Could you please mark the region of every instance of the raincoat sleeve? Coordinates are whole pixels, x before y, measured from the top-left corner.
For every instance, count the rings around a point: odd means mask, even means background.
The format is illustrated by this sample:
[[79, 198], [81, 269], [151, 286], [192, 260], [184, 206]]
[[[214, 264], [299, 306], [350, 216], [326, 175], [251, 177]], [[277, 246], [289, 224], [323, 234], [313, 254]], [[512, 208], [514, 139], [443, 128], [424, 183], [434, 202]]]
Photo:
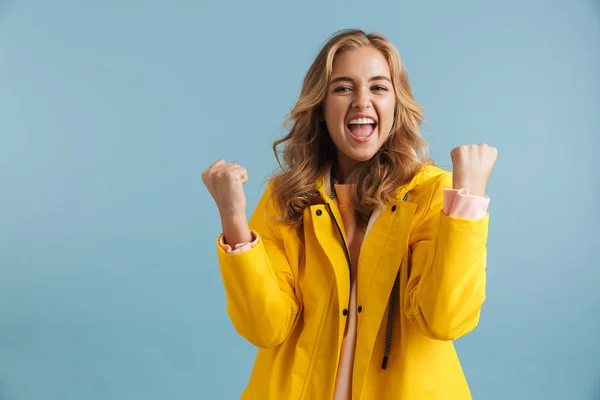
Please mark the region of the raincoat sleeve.
[[475, 328], [478, 323], [481, 308], [486, 296], [486, 267], [489, 214], [486, 212], [482, 218], [474, 219], [459, 218], [444, 214], [444, 190], [452, 187], [452, 173], [445, 173], [431, 180], [430, 187], [423, 191], [425, 202], [425, 209], [411, 236], [409, 247], [411, 258], [410, 263], [411, 269], [407, 285], [404, 311], [409, 318], [416, 322], [423, 334], [438, 340], [454, 340], [466, 334]]
[[228, 253], [219, 243], [221, 238], [217, 239], [217, 252], [226, 295], [228, 314], [237, 332], [257, 347], [275, 347], [284, 341], [292, 329], [299, 313], [300, 303], [295, 292], [295, 272], [290, 264], [286, 251], [282, 229], [288, 229], [272, 219], [276, 214], [274, 207], [274, 199], [270, 198], [271, 189], [269, 184], [250, 220], [249, 226], [258, 236], [258, 241], [255, 246], [237, 254]]

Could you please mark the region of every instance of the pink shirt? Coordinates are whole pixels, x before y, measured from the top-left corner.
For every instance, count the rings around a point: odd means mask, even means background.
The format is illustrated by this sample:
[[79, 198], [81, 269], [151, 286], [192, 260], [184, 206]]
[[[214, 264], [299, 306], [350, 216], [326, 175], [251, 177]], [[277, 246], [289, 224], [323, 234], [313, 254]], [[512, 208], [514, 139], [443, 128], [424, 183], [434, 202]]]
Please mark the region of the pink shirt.
[[[334, 400], [351, 400], [354, 357], [356, 345], [357, 311], [356, 303], [357, 291], [357, 284], [355, 277], [352, 283], [348, 309], [349, 310], [339, 362], [334, 396]], [[336, 199], [346, 233], [346, 238], [351, 260], [352, 276], [357, 277], [357, 267], [360, 248], [369, 227], [358, 226], [349, 195], [353, 185], [335, 184]], [[470, 195], [468, 189], [445, 189], [443, 211], [445, 215], [467, 219], [479, 219], [485, 217], [489, 203], [490, 198]], [[258, 243], [259, 237], [256, 232], [251, 231], [253, 241], [234, 245], [234, 249], [226, 243], [222, 235], [219, 243], [228, 253], [237, 254], [252, 248]]]

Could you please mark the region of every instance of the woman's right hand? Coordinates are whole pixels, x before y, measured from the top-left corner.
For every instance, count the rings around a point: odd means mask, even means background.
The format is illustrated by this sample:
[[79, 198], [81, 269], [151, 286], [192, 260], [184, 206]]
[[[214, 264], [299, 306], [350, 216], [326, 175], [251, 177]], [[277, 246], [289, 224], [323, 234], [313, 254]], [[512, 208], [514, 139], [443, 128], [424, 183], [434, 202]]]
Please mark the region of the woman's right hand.
[[247, 170], [239, 165], [237, 162], [229, 163], [222, 159], [219, 159], [208, 168], [202, 175], [202, 180], [212, 196], [217, 206], [222, 217], [233, 215], [245, 215], [246, 209], [246, 200], [242, 185], [248, 181]]
[[220, 158], [202, 173], [202, 180], [212, 196], [218, 208], [221, 218], [223, 226], [223, 232], [226, 237], [228, 244], [233, 245], [251, 240], [246, 217], [246, 199], [242, 185], [248, 181], [248, 177], [247, 170], [239, 165], [237, 162], [229, 163]]

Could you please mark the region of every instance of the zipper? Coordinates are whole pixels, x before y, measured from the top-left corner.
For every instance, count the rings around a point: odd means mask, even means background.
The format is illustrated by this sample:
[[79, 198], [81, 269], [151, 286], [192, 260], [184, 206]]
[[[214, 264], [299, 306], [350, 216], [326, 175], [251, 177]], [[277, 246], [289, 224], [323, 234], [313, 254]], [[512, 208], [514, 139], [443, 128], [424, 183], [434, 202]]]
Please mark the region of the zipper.
[[347, 261], [349, 273], [350, 290], [352, 290], [352, 272], [351, 259], [348, 246], [345, 239], [344, 238], [341, 228], [331, 208], [330, 202], [326, 202], [329, 212], [331, 216], [334, 221], [343, 244]]
[[[384, 353], [381, 369], [385, 370], [387, 367], [388, 360], [391, 353], [391, 350], [393, 338], [393, 326], [395, 317], [396, 309], [395, 305], [399, 295], [399, 287], [400, 271], [398, 271], [388, 301], [388, 316], [386, 326], [386, 333]], [[408, 202], [410, 193], [410, 192], [406, 192], [402, 199], [403, 202]], [[410, 269], [407, 273], [410, 274]]]

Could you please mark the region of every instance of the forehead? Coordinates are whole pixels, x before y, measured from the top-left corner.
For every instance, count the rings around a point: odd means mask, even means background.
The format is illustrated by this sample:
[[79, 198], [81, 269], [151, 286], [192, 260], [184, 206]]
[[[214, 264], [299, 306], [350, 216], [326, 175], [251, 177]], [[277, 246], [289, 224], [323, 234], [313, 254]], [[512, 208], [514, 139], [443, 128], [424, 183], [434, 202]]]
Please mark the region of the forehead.
[[336, 77], [343, 76], [354, 78], [362, 78], [367, 79], [373, 76], [384, 76], [391, 78], [390, 70], [387, 60], [381, 52], [373, 47], [369, 46], [365, 46], [344, 51], [336, 55], [333, 63], [332, 74], [332, 79]]

